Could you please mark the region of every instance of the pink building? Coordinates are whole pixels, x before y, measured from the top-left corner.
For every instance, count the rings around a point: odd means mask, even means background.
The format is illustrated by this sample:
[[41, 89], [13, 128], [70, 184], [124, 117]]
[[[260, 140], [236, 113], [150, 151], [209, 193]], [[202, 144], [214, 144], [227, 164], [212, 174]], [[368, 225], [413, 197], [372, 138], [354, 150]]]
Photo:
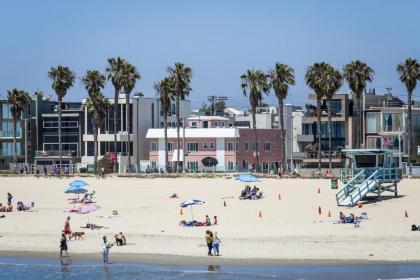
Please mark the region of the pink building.
[[[248, 170], [249, 165], [254, 165], [256, 160], [254, 151], [253, 130], [245, 128], [237, 128], [229, 126], [229, 119], [221, 117], [211, 116], [195, 116], [186, 119], [186, 129], [180, 128], [180, 160], [185, 168], [189, 171], [243, 171]], [[257, 138], [261, 169], [265, 172], [275, 171], [281, 159], [281, 153], [280, 144], [281, 134], [279, 130], [273, 129], [257, 129]], [[165, 159], [164, 129], [149, 129], [146, 136], [149, 143], [149, 153], [150, 167], [155, 170], [164, 169]], [[175, 128], [168, 128], [168, 160], [170, 164], [176, 162], [177, 158], [176, 138], [177, 134]]]

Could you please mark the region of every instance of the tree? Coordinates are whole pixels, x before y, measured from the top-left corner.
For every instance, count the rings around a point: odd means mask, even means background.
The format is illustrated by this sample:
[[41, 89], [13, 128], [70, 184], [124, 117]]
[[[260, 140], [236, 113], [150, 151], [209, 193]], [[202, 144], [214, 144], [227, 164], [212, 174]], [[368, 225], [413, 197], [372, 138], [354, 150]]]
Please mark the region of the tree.
[[117, 121], [118, 101], [120, 92], [123, 86], [122, 83], [122, 71], [123, 67], [126, 63], [125, 59], [119, 57], [116, 58], [110, 58], [106, 61], [108, 61], [108, 65], [106, 69], [107, 77], [108, 80], [111, 80], [114, 88], [114, 102], [113, 107], [114, 141], [114, 145], [113, 145], [115, 156], [114, 173], [118, 173], [118, 168], [117, 145]]
[[202, 104], [200, 108], [199, 107], [199, 112], [202, 112], [206, 114], [204, 115], [213, 115], [213, 111], [219, 113], [223, 113], [226, 107], [226, 102], [223, 100], [219, 100], [217, 101], [216, 101], [212, 104], [209, 105], [204, 102]]
[[159, 95], [159, 99], [160, 101], [163, 114], [164, 124], [164, 130], [165, 152], [165, 172], [168, 172], [169, 167], [168, 162], [168, 147], [167, 126], [167, 122], [168, 114], [170, 110], [171, 102], [171, 98], [174, 91], [174, 85], [173, 80], [168, 77], [165, 77], [164, 79], [159, 82], [154, 84], [154, 87], [156, 91]]
[[400, 81], [405, 85], [408, 95], [407, 99], [408, 111], [407, 121], [408, 131], [408, 139], [407, 144], [408, 152], [409, 172], [409, 176], [413, 175], [412, 174], [412, 162], [411, 158], [412, 152], [412, 145], [413, 141], [412, 136], [412, 127], [411, 123], [412, 119], [412, 96], [413, 92], [416, 87], [417, 83], [420, 79], [420, 63], [416, 59], [408, 58], [402, 63], [397, 65], [397, 71], [400, 76]]
[[324, 81], [329, 69], [333, 68], [327, 63], [323, 62], [318, 62], [320, 63], [315, 63], [308, 68], [305, 75], [306, 84], [313, 89], [316, 95], [317, 99], [317, 131], [318, 153], [318, 167], [321, 171], [321, 100], [324, 95], [322, 82]]
[[[174, 84], [174, 90], [173, 95], [175, 99], [177, 127], [177, 147], [176, 170], [177, 174], [180, 170], [180, 128], [179, 130], [180, 124], [180, 116], [179, 114], [180, 100], [183, 100], [192, 90], [190, 85], [192, 76], [192, 69], [186, 66], [180, 62], [176, 62], [174, 67], [168, 67], [167, 70], [169, 74], [170, 79], [172, 79]], [[184, 148], [183, 151], [185, 153]]]
[[246, 73], [240, 76], [241, 82], [241, 87], [243, 91], [243, 95], [246, 96], [248, 95], [251, 108], [253, 126], [254, 138], [254, 142], [253, 149], [255, 153], [256, 161], [256, 171], [259, 172], [259, 149], [257, 140], [256, 119], [256, 108], [261, 102], [263, 98], [262, 94], [263, 92], [268, 95], [269, 91], [269, 86], [267, 81], [267, 77], [262, 71], [258, 70], [251, 69], [246, 71]]
[[343, 75], [356, 98], [354, 99], [353, 108], [353, 116], [355, 120], [355, 130], [356, 134], [354, 140], [355, 138], [355, 147], [359, 149], [363, 140], [364, 143], [363, 136], [363, 129], [360, 129], [361, 125], [361, 117], [363, 113], [363, 109], [361, 99], [362, 95], [366, 88], [367, 82], [371, 82], [373, 78], [374, 70], [365, 63], [359, 60], [355, 60], [357, 61], [352, 61], [344, 66]]
[[94, 143], [94, 172], [97, 173], [98, 159], [98, 130], [102, 122], [106, 118], [110, 105], [109, 100], [99, 92], [92, 92], [84, 105], [86, 108], [88, 113], [91, 114], [91, 119], [93, 127]]
[[278, 100], [279, 112], [279, 128], [281, 132], [282, 137], [281, 141], [282, 157], [282, 163], [285, 164], [285, 144], [284, 119], [283, 113], [284, 105], [284, 101], [287, 96], [289, 87], [295, 84], [294, 69], [287, 65], [286, 64], [276, 63], [274, 68], [269, 70], [268, 74], [269, 86], [273, 89]]
[[10, 111], [12, 116], [13, 122], [13, 160], [15, 164], [15, 171], [17, 167], [17, 138], [16, 134], [17, 128], [17, 122], [21, 121], [22, 117], [22, 114], [27, 106], [30, 102], [30, 98], [27, 92], [23, 90], [19, 90], [15, 88], [8, 91], [8, 102], [10, 105]]
[[342, 85], [343, 78], [340, 72], [331, 67], [332, 68], [328, 67], [328, 72], [325, 78], [322, 82], [322, 90], [324, 93], [327, 100], [328, 116], [328, 127], [329, 149], [329, 172], [332, 173], [332, 164], [331, 160], [332, 148], [331, 150], [332, 142], [332, 123], [331, 116], [332, 118], [331, 109], [331, 101], [334, 95], [339, 89]]
[[59, 167], [62, 171], [62, 146], [61, 131], [62, 109], [62, 100], [67, 93], [68, 90], [73, 86], [75, 79], [75, 74], [69, 67], [61, 66], [60, 65], [56, 67], [51, 67], [48, 73], [49, 78], [52, 80], [52, 87], [55, 92], [57, 96], [58, 102], [58, 123], [59, 157]]
[[135, 66], [134, 66], [129, 63], [125, 63], [122, 69], [122, 83], [125, 95], [126, 101], [126, 120], [127, 142], [127, 149], [128, 165], [129, 173], [133, 172], [132, 171], [131, 164], [131, 157], [130, 136], [130, 119], [131, 121], [130, 112], [130, 95], [132, 91], [135, 87], [137, 80], [141, 79], [141, 75], [137, 70]]

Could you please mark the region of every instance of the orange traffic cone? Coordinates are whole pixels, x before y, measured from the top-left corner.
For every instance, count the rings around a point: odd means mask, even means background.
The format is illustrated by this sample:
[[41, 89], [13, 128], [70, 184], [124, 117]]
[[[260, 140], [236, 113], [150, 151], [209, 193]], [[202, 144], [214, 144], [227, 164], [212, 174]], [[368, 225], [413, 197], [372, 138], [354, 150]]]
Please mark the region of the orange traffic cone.
[[320, 206], [319, 205], [318, 210], [319, 215], [323, 214], [322, 213], [322, 210]]
[[262, 218], [262, 213], [260, 209], [259, 214], [259, 218]]
[[183, 215], [183, 211], [181, 207], [180, 211], [180, 215]]
[[329, 209], [328, 213], [328, 217], [331, 217], [331, 211]]
[[405, 213], [405, 218], [408, 218], [408, 214], [406, 210]]
[[281, 198], [281, 194], [279, 192], [278, 197], [279, 201]]
[[225, 201], [224, 202], [224, 207], [228, 206], [227, 205]]
[[320, 188], [318, 188], [318, 194], [320, 194]]

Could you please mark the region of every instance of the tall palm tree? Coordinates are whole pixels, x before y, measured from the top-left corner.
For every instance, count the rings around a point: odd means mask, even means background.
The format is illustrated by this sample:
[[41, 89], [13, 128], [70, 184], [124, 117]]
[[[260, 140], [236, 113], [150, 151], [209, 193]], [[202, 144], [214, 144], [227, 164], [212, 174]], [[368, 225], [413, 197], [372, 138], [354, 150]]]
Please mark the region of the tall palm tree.
[[126, 63], [125, 59], [119, 57], [116, 58], [110, 58], [106, 61], [108, 61], [108, 65], [106, 68], [107, 77], [112, 83], [114, 87], [114, 99], [113, 112], [114, 134], [114, 145], [113, 145], [115, 156], [114, 173], [118, 173], [118, 168], [117, 145], [117, 121], [118, 101], [119, 95], [122, 88], [123, 87], [122, 82], [122, 71], [123, 67]]
[[322, 81], [324, 81], [325, 77], [328, 72], [328, 69], [332, 68], [328, 63], [324, 62], [315, 63], [308, 68], [305, 75], [306, 84], [313, 89], [316, 95], [317, 99], [317, 131], [318, 153], [318, 167], [321, 171], [321, 100], [324, 95]]
[[141, 74], [137, 71], [136, 67], [128, 63], [125, 63], [122, 69], [122, 83], [125, 95], [126, 100], [125, 105], [126, 103], [126, 119], [127, 141], [127, 149], [128, 165], [129, 173], [133, 172], [132, 171], [131, 164], [131, 160], [130, 133], [130, 95], [132, 91], [135, 87], [137, 80], [141, 79]]
[[273, 89], [278, 100], [279, 112], [279, 128], [281, 131], [282, 137], [281, 141], [282, 145], [282, 164], [286, 163], [285, 162], [285, 144], [284, 119], [283, 113], [284, 105], [284, 101], [287, 96], [289, 87], [295, 84], [294, 69], [289, 66], [285, 64], [280, 63], [276, 63], [274, 68], [269, 70], [268, 75], [269, 82], [269, 86]]
[[364, 142], [363, 135], [363, 129], [358, 129], [362, 126], [361, 123], [361, 117], [363, 113], [363, 109], [361, 99], [362, 95], [366, 88], [367, 82], [371, 82], [373, 78], [374, 70], [365, 63], [359, 60], [355, 60], [357, 61], [352, 61], [344, 66], [343, 75], [356, 98], [355, 99], [353, 105], [353, 114], [355, 121], [355, 128], [354, 132], [356, 132], [355, 138], [355, 144], [356, 148], [360, 148], [361, 143]]
[[106, 81], [106, 77], [98, 71], [94, 70], [88, 70], [82, 78], [82, 82], [87, 90], [89, 97], [85, 105], [88, 111], [92, 116], [93, 131], [94, 137], [94, 172], [97, 173], [97, 159], [98, 155], [97, 142], [98, 129], [100, 125], [100, 122], [104, 119], [94, 119], [103, 115], [102, 108], [93, 108], [96, 106], [100, 106], [104, 104], [102, 100], [100, 95], [101, 91], [105, 86]]
[[332, 164], [331, 160], [332, 150], [331, 148], [332, 144], [332, 122], [331, 117], [332, 119], [331, 108], [331, 101], [334, 95], [339, 89], [342, 85], [343, 78], [340, 72], [331, 67], [330, 69], [328, 66], [328, 72], [325, 78], [322, 82], [322, 88], [324, 93], [327, 100], [328, 116], [328, 127], [329, 149], [329, 169], [330, 175], [332, 172]]
[[259, 146], [257, 141], [256, 118], [256, 108], [261, 102], [263, 98], [262, 94], [263, 92], [268, 95], [269, 91], [269, 87], [266, 75], [262, 71], [258, 70], [251, 69], [246, 71], [246, 73], [240, 76], [241, 82], [241, 87], [243, 91], [243, 96], [249, 96], [249, 98], [251, 109], [253, 126], [254, 138], [254, 143], [253, 148], [255, 153], [256, 161], [256, 171], [259, 171]]
[[171, 96], [173, 93], [174, 89], [174, 85], [173, 80], [168, 77], [165, 77], [164, 79], [159, 82], [154, 84], [154, 87], [156, 91], [159, 95], [159, 99], [160, 101], [163, 114], [164, 131], [165, 151], [165, 172], [168, 172], [168, 147], [167, 126], [167, 122], [168, 114], [170, 110], [171, 102]]
[[[167, 70], [169, 74], [170, 79], [172, 79], [174, 84], [174, 90], [173, 94], [175, 99], [177, 127], [177, 147], [176, 170], [177, 174], [180, 170], [180, 146], [181, 148], [180, 141], [180, 116], [179, 114], [180, 100], [183, 100], [192, 90], [190, 86], [191, 82], [192, 74], [192, 69], [186, 66], [180, 62], [176, 62], [174, 67], [168, 67]], [[183, 152], [185, 153], [184, 148], [183, 146]]]
[[57, 96], [58, 102], [58, 123], [59, 157], [59, 167], [62, 171], [62, 157], [61, 130], [62, 108], [62, 100], [67, 93], [68, 90], [73, 86], [75, 79], [75, 73], [68, 67], [62, 66], [60, 65], [56, 67], [51, 67], [49, 73], [48, 71], [48, 75], [52, 81], [52, 87], [55, 92]]
[[91, 119], [93, 127], [94, 143], [94, 171], [96, 175], [98, 167], [98, 130], [101, 124], [106, 117], [110, 106], [109, 100], [99, 92], [93, 92], [89, 93], [89, 97], [86, 102], [84, 106], [86, 107], [88, 113], [91, 114]]
[[420, 79], [420, 63], [416, 59], [408, 58], [402, 63], [397, 65], [397, 71], [400, 76], [400, 81], [405, 84], [406, 89], [408, 94], [408, 101], [407, 99], [408, 111], [407, 123], [408, 129], [408, 139], [407, 144], [408, 152], [409, 172], [409, 176], [413, 175], [412, 174], [412, 164], [411, 160], [412, 144], [412, 127], [411, 123], [412, 119], [412, 93], [416, 87], [417, 83]]
[[19, 90], [15, 88], [8, 91], [8, 102], [10, 105], [10, 110], [13, 120], [13, 160], [15, 164], [15, 171], [17, 167], [17, 135], [16, 137], [17, 124], [22, 118], [22, 114], [27, 106], [30, 102], [30, 98], [27, 92], [23, 90]]

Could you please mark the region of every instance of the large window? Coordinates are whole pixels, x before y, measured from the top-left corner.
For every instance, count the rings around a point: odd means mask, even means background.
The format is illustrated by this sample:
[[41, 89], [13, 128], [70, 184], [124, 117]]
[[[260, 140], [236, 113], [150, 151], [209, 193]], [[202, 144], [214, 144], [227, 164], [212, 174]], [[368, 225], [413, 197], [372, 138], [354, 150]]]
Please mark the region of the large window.
[[367, 132], [373, 133], [381, 131], [380, 130], [380, 114], [375, 112], [368, 112], [367, 115]]
[[169, 145], [167, 147], [168, 151], [172, 151], [173, 149], [173, 143], [171, 142], [166, 143]]
[[189, 151], [198, 151], [198, 143], [196, 142], [188, 142], [187, 149]]
[[[6, 138], [10, 138], [13, 137], [13, 122], [8, 121], [6, 122], [2, 122], [1, 125], [0, 137]], [[22, 137], [22, 131], [21, 127], [20, 122], [17, 122], [16, 131], [16, 137], [18, 138]]]
[[269, 142], [265, 142], [264, 145], [264, 151], [270, 151], [271, 149], [271, 143]]
[[381, 147], [381, 141], [380, 137], [367, 137], [367, 148], [372, 149], [380, 149]]
[[189, 171], [197, 171], [198, 169], [198, 162], [196, 161], [190, 161], [192, 162], [187, 162], [187, 167]]
[[10, 105], [6, 103], [3, 103], [2, 106], [2, 119], [12, 119], [12, 116], [10, 110]]
[[383, 131], [386, 132], [390, 132], [403, 131], [403, 122], [402, 113], [383, 113]]
[[157, 142], [152, 142], [151, 145], [151, 150], [153, 151], [157, 151], [157, 146], [158, 148]]
[[[13, 145], [15, 145], [11, 142], [4, 142], [3, 144], [2, 142], [0, 154], [4, 156], [12, 156], [14, 155], [13, 150], [14, 152]], [[21, 155], [21, 147], [20, 143], [17, 143], [16, 146], [16, 153], [17, 155]]]
[[[343, 122], [332, 122], [331, 128], [332, 126], [332, 138], [345, 138], [345, 123]], [[323, 138], [327, 138], [329, 137], [328, 132], [328, 123], [324, 122], [322, 122], [321, 125], [321, 137]]]
[[228, 151], [233, 151], [234, 150], [234, 146], [233, 142], [228, 142], [227, 145]]
[[330, 104], [331, 111], [333, 115], [335, 114], [339, 114], [341, 112], [342, 108], [342, 104], [341, 100], [332, 100]]

